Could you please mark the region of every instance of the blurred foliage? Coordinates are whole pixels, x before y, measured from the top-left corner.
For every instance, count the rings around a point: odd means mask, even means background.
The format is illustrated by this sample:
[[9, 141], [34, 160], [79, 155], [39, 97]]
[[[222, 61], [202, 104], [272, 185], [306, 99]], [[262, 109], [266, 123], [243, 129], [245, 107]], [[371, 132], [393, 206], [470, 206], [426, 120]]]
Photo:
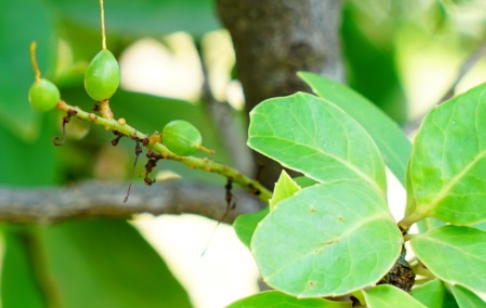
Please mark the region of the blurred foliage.
[[[486, 5], [485, 1], [419, 0], [406, 1], [376, 0], [367, 3], [357, 0], [347, 0], [344, 11], [342, 31], [343, 51], [347, 65], [348, 79], [349, 84], [376, 104], [398, 122], [402, 124], [407, 121], [410, 101], [418, 100], [416, 93], [420, 90], [437, 91], [430, 96], [419, 94], [419, 104], [436, 103], [450, 85], [462, 62], [484, 39], [484, 26], [486, 22]], [[425, 80], [428, 85], [417, 84], [418, 74], [422, 72], [414, 58], [424, 56], [431, 62], [441, 61], [442, 70], [435, 80]], [[419, 64], [427, 64], [426, 58]], [[450, 76], [444, 83], [444, 75]], [[452, 58], [442, 56], [453, 54]], [[436, 80], [436, 85], [429, 87]], [[414, 84], [410, 85], [409, 78]]]
[[160, 307], [183, 308], [191, 306], [185, 290], [175, 279], [161, 258], [131, 225], [119, 220], [91, 221], [67, 222], [40, 229], [40, 239], [45, 248], [45, 252], [48, 261], [46, 265], [47, 269], [51, 274], [63, 307], [115, 307], [119, 308], [144, 307]]
[[[67, 144], [60, 148], [53, 147], [49, 139], [59, 134], [60, 116], [57, 112], [42, 115], [32, 110], [27, 101], [28, 88], [34, 80], [29, 57], [29, 43], [35, 39], [38, 43], [37, 57], [44, 77], [55, 81], [59, 86], [63, 97], [70, 103], [88, 109], [92, 103], [84, 92], [83, 76], [86, 66], [101, 47], [99, 9], [97, 0], [32, 0], [18, 1], [0, 1], [0, 180], [0, 184], [16, 186], [60, 185], [96, 176], [96, 164], [101, 160], [116, 160], [105, 151], [112, 137], [99, 127], [81, 128], [79, 134], [69, 134]], [[26, 237], [35, 237], [46, 258], [46, 273], [59, 288], [65, 307], [97, 306], [112, 307], [189, 307], [187, 296], [175, 278], [169, 273], [163, 260], [159, 258], [142, 237], [124, 221], [97, 221], [93, 222], [73, 222], [39, 228], [27, 228], [23, 226], [6, 226], [3, 231], [5, 249], [1, 277], [2, 307], [47, 307], [41, 280], [32, 272], [33, 251]], [[344, 12], [342, 36], [349, 83], [400, 123], [405, 123], [412, 90], [407, 81], [415, 69], [409, 60], [414, 55], [433, 46], [456, 55], [459, 64], [483, 39], [486, 19], [486, 4], [479, 0], [413, 0], [409, 1], [375, 0], [371, 1], [347, 0]], [[206, 33], [218, 29], [212, 0], [120, 0], [105, 2], [108, 45], [116, 56], [122, 55], [125, 49], [141, 38], [151, 37], [163, 44], [163, 37], [177, 31], [190, 33], [198, 46]], [[121, 90], [112, 98], [115, 113], [146, 133], [161, 129], [165, 123], [176, 118], [191, 121], [201, 130], [207, 147], [216, 149], [216, 160], [234, 164], [205, 101], [192, 102]], [[193, 171], [177, 163], [165, 163], [163, 168], [201, 180], [219, 180], [207, 173]], [[127, 178], [132, 161], [134, 143], [123, 140], [119, 145], [127, 153], [118, 179]], [[170, 287], [177, 291], [174, 298], [168, 299]], [[414, 48], [404, 48], [417, 41], [417, 37], [421, 38]], [[238, 74], [233, 71], [226, 79], [230, 80]], [[117, 297], [124, 302], [109, 302]], [[144, 170], [141, 163], [136, 172]], [[236, 117], [241, 117], [242, 113], [235, 111]], [[146, 296], [134, 296], [143, 291]], [[240, 127], [243, 121], [234, 121]], [[457, 64], [450, 71], [457, 71]]]

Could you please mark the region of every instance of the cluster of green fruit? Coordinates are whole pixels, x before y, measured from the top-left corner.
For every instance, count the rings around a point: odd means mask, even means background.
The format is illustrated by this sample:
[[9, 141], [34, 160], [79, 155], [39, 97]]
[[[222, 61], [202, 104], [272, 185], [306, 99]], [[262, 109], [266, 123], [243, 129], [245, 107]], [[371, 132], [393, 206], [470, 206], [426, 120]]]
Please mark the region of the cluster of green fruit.
[[[84, 86], [89, 96], [94, 100], [100, 102], [109, 100], [116, 91], [120, 82], [120, 67], [114, 55], [106, 48], [104, 30], [103, 7], [102, 2], [100, 2], [102, 11], [103, 48], [92, 60], [87, 69], [84, 78]], [[202, 138], [200, 132], [191, 123], [180, 120], [169, 122], [164, 128], [162, 134], [163, 144], [172, 152], [178, 155], [185, 156], [191, 155], [199, 149], [206, 150], [202, 145]], [[60, 100], [60, 92], [56, 85], [48, 80], [41, 77], [37, 64], [35, 54], [36, 45], [34, 41], [31, 46], [31, 57], [35, 75], [35, 81], [29, 91], [29, 100], [33, 108], [44, 112], [54, 109]]]
[[[89, 65], [85, 74], [85, 89], [90, 97], [97, 101], [108, 100], [117, 90], [120, 80], [120, 71], [118, 63], [113, 54], [108, 49], [103, 49], [95, 56]], [[36, 75], [36, 79], [29, 91], [29, 100], [33, 108], [42, 111], [48, 111], [54, 109], [60, 99], [60, 92], [56, 85], [44, 78], [40, 78], [40, 74], [35, 59], [35, 55], [32, 55], [32, 59]], [[35, 42], [31, 47], [32, 54], [35, 52]]]

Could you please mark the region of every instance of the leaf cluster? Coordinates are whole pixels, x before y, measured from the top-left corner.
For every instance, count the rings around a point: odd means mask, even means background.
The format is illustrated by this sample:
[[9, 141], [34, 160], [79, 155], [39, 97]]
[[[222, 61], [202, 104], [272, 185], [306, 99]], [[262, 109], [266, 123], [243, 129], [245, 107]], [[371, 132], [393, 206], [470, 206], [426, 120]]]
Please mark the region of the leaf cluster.
[[[432, 110], [424, 121], [412, 145], [397, 125], [366, 99], [343, 85], [311, 73], [299, 73], [300, 77], [312, 88], [316, 96], [303, 93], [266, 100], [251, 112], [248, 146], [279, 162], [285, 167], [303, 173], [303, 177], [292, 179], [284, 170], [278, 181], [268, 210], [253, 214], [240, 216], [234, 224], [240, 238], [250, 249], [259, 267], [264, 281], [276, 291], [254, 295], [227, 307], [264, 307], [269, 298], [285, 307], [347, 307], [361, 305], [373, 308], [392, 307], [443, 307], [441, 303], [452, 303], [457, 307], [482, 307], [486, 305], [474, 292], [486, 292], [486, 232], [475, 225], [486, 221], [486, 134], [484, 129], [486, 116], [485, 85], [480, 85]], [[393, 219], [387, 203], [385, 165], [389, 168], [405, 187], [407, 192], [407, 204], [404, 217], [398, 223]], [[408, 234], [409, 227], [420, 221], [420, 234]], [[407, 253], [404, 244], [408, 239], [411, 245]], [[404, 256], [412, 250], [416, 257]]]

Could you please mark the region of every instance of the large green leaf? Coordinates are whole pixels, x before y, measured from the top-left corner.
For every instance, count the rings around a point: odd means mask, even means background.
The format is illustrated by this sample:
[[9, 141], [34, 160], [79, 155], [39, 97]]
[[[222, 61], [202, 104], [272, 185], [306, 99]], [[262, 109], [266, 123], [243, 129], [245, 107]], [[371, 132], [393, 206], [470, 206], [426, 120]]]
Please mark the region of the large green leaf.
[[416, 138], [410, 164], [411, 187], [406, 188], [415, 195], [415, 202], [408, 205], [405, 220], [407, 225], [428, 216], [457, 225], [470, 225], [486, 221], [486, 136], [486, 101], [483, 97], [486, 93], [486, 84], [478, 86], [432, 110], [424, 121]]
[[376, 146], [364, 129], [349, 116], [333, 104], [327, 101], [305, 93], [298, 93], [290, 96], [270, 99], [261, 103], [251, 111], [248, 144], [252, 148], [292, 169], [302, 172], [308, 177], [323, 182], [336, 179], [354, 179], [365, 181], [384, 195], [386, 190], [386, 180], [384, 164]]
[[486, 308], [486, 304], [482, 299], [472, 292], [467, 289], [462, 287], [458, 285], [454, 286], [452, 286], [452, 291], [458, 303], [460, 308]]
[[280, 202], [259, 224], [252, 238], [251, 248], [265, 282], [275, 289], [300, 297], [317, 297], [342, 295], [375, 283], [391, 268], [401, 253], [402, 237], [391, 216], [386, 203], [379, 193], [363, 182], [350, 180], [337, 180], [326, 183], [319, 184], [303, 189], [291, 197]]
[[0, 184], [4, 184], [22, 186], [45, 185], [53, 185], [58, 179], [58, 165], [57, 156], [59, 149], [53, 146], [51, 140], [56, 133], [53, 126], [55, 119], [55, 114], [47, 114], [39, 118], [39, 130], [37, 138], [31, 142], [27, 142], [23, 139], [19, 138], [9, 130], [0, 124]]
[[0, 46], [0, 66], [2, 70], [0, 77], [0, 123], [17, 136], [27, 140], [35, 139], [39, 130], [37, 118], [38, 113], [32, 110], [28, 101], [28, 91], [34, 80], [34, 75], [30, 61], [29, 48], [31, 42], [35, 40], [38, 44], [37, 53], [38, 60], [43, 76], [46, 76], [50, 51], [54, 50], [53, 37], [52, 17], [46, 7], [42, 2], [34, 0], [27, 0], [23, 1], [0, 1], [0, 35], [2, 42]]
[[[186, 0], [172, 1], [168, 0], [154, 1], [120, 0], [116, 1], [104, 1], [105, 16], [108, 34], [130, 35], [137, 35], [141, 36], [166, 34], [178, 31], [184, 31], [199, 34], [219, 28], [215, 18], [213, 4], [212, 0]], [[50, 2], [59, 9], [62, 17], [79, 23], [88, 28], [100, 29], [100, 10], [98, 1], [84, 0], [71, 1], [69, 0], [51, 0]]]
[[467, 227], [460, 227], [449, 225], [430, 230], [426, 233], [418, 236], [411, 240], [412, 247], [417, 256], [429, 270], [439, 278], [453, 285], [458, 284], [479, 292], [486, 292], [486, 276], [482, 274], [486, 273], [486, 232], [478, 229]]
[[300, 299], [275, 291], [267, 291], [250, 296], [233, 303], [225, 308], [270, 308], [268, 307], [277, 308], [290, 308], [288, 307], [297, 308], [350, 308], [352, 303], [346, 302], [335, 302], [323, 299]]
[[364, 292], [367, 305], [370, 308], [428, 308], [421, 303], [405, 292], [397, 288], [390, 285], [381, 285]]
[[445, 287], [442, 281], [435, 279], [433, 280], [413, 288], [412, 293], [413, 297], [429, 308], [459, 308], [455, 300]]
[[33, 270], [33, 258], [38, 256], [34, 256], [32, 251], [28, 248], [32, 245], [32, 240], [27, 230], [21, 227], [5, 227], [3, 230], [6, 249], [2, 259], [1, 296], [2, 308], [16, 308], [20, 307], [37, 308], [49, 308], [38, 284], [38, 278]]
[[330, 79], [312, 73], [300, 72], [299, 77], [310, 86], [315, 93], [321, 97], [330, 101], [338, 106], [343, 110], [363, 127], [373, 139], [380, 151], [386, 164], [404, 186], [405, 180], [406, 167], [412, 148], [411, 143], [403, 133], [397, 124], [371, 102], [363, 96], [346, 86]]
[[[362, 5], [356, 5], [361, 1], [345, 1], [342, 15], [341, 38], [343, 56], [346, 60], [346, 75], [349, 86], [368, 98], [382, 110], [399, 123], [404, 123], [407, 119], [407, 100], [401, 83], [402, 79], [398, 70], [397, 59], [397, 51], [402, 45], [397, 44], [396, 39], [399, 33], [396, 26], [401, 18], [391, 17], [394, 11], [394, 2], [390, 2], [388, 19], [377, 22], [377, 18], [368, 14], [363, 14]], [[373, 2], [376, 7], [384, 6], [384, 3]], [[399, 7], [398, 11], [408, 11], [402, 6], [395, 4]]]
[[137, 307], [159, 307], [182, 308], [192, 307], [185, 291], [171, 273], [163, 261], [132, 226], [122, 220], [103, 221], [67, 222], [44, 228], [42, 234], [42, 238], [48, 258], [47, 268], [51, 271], [58, 288], [63, 307], [69, 308], [102, 307], [132, 308]]
[[[10, 130], [0, 124], [0, 184], [14, 186], [52, 185], [56, 182], [58, 175], [57, 149], [52, 145], [51, 139], [54, 134], [52, 123], [55, 114], [47, 114], [39, 119], [38, 135], [36, 140], [28, 142], [20, 138]], [[42, 293], [39, 278], [33, 269], [33, 265], [40, 257], [32, 250], [34, 231], [18, 226], [6, 226], [2, 231], [4, 237], [5, 251], [3, 255], [1, 270], [1, 299], [3, 308], [30, 307], [28, 308], [48, 307]]]

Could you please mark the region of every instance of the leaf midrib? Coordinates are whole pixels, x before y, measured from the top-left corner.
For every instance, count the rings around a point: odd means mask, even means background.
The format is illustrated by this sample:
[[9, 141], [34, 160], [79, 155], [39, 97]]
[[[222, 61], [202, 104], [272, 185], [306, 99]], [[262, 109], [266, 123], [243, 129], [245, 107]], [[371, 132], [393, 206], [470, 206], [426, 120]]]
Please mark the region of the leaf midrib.
[[[334, 242], [339, 243], [343, 241], [343, 239], [349, 238], [350, 235], [356, 231], [372, 222], [384, 220], [388, 220], [388, 217], [382, 213], [371, 216], [366, 219], [361, 221], [337, 236], [336, 238], [330, 239]], [[310, 252], [304, 253], [299, 257], [295, 259], [288, 263], [288, 265], [282, 267], [266, 277], [265, 278], [269, 280], [278, 274], [290, 267], [294, 265], [303, 259], [313, 255], [316, 248], [315, 246]], [[324, 248], [322, 251], [326, 250], [328, 248]]]
[[[404, 177], [399, 179], [403, 186], [405, 186], [405, 179], [407, 160], [402, 160], [398, 152], [391, 150], [394, 148], [387, 141], [388, 139], [383, 137], [377, 133], [375, 134], [376, 129], [372, 125], [367, 128], [352, 116], [352, 118], [368, 132], [377, 145], [383, 157], [384, 157], [386, 152], [386, 156], [397, 163], [400, 172]], [[343, 109], [341, 105], [333, 102], [321, 91], [314, 84], [311, 80], [313, 78], [308, 78], [307, 73], [299, 73], [298, 75], [306, 82], [319, 97], [340, 108]], [[357, 93], [353, 93], [353, 96], [357, 96], [361, 100], [366, 101], [367, 107], [376, 108], [373, 112], [380, 111], [371, 102]], [[395, 126], [397, 130], [396, 133], [401, 133], [401, 131], [396, 123], [390, 120], [390, 126]], [[411, 153], [411, 144], [405, 136], [404, 140], [409, 143], [407, 144], [410, 148], [408, 152]], [[393, 165], [388, 167], [391, 169], [394, 169]], [[383, 148], [387, 151], [380, 150]], [[345, 97], [342, 94], [341, 97]]]
[[363, 179], [379, 192], [383, 194], [384, 192], [379, 186], [376, 180], [366, 174], [349, 162], [340, 158], [340, 157], [334, 155], [330, 153], [317, 148], [312, 147], [308, 145], [293, 141], [294, 140], [285, 139], [280, 137], [272, 136], [268, 136], [254, 135], [250, 138], [249, 142], [251, 145], [251, 140], [254, 138], [274, 139], [282, 141], [287, 142], [307, 148], [308, 148], [324, 155], [332, 158], [341, 163], [359, 176]]
[[419, 238], [416, 240], [421, 240], [425, 242], [427, 241], [443, 245], [448, 247], [454, 250], [455, 251], [459, 252], [463, 255], [468, 256], [481, 262], [486, 264], [486, 260], [477, 255], [473, 254], [467, 250], [463, 249], [448, 242], [435, 238], [429, 236], [421, 239]]
[[449, 182], [436, 196], [436, 198], [426, 206], [425, 206], [423, 211], [420, 211], [424, 214], [426, 214], [433, 210], [437, 205], [437, 204], [441, 202], [455, 186], [467, 172], [473, 168], [482, 158], [486, 156], [486, 150], [481, 151], [483, 152], [479, 152], [479, 154], [465, 166], [465, 168], [455, 176]]

